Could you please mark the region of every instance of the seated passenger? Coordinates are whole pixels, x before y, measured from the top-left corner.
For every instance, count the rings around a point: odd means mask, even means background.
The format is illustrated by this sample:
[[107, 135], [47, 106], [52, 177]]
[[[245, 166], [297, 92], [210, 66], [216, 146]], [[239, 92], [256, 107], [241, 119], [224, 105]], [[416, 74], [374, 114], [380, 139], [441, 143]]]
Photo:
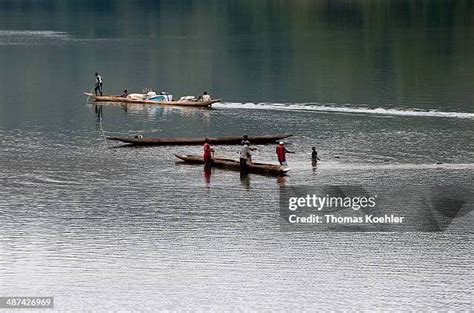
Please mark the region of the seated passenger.
[[204, 91], [203, 96], [202, 94], [201, 101], [204, 102], [210, 101], [212, 100], [210, 96], [207, 92], [208, 91]]

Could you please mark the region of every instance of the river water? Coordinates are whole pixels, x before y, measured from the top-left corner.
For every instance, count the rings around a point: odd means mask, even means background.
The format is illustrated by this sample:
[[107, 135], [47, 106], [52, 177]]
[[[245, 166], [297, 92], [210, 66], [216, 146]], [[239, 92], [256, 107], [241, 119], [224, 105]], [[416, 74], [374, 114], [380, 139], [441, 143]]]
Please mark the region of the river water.
[[[283, 310], [467, 310], [472, 308], [472, 211], [459, 222], [440, 232], [282, 232], [279, 223], [279, 190], [293, 186], [371, 184], [420, 188], [430, 185], [451, 185], [472, 192], [474, 168], [473, 122], [474, 116], [474, 5], [472, 1], [395, 1], [379, 3], [356, 1], [297, 1], [293, 2], [251, 1], [16, 1], [0, 1], [0, 296], [54, 296], [56, 310]], [[213, 136], [292, 133], [287, 146], [297, 153], [289, 155], [290, 175], [283, 178], [254, 175], [241, 179], [237, 173], [214, 169], [206, 176], [201, 167], [177, 164], [173, 153], [201, 153], [201, 147], [119, 148], [103, 136]], [[205, 90], [224, 101], [211, 110], [133, 106], [93, 106], [81, 93], [92, 89], [96, 70], [103, 75], [105, 93], [119, 94], [122, 90], [139, 91], [146, 86], [180, 95], [197, 95]], [[254, 160], [275, 162], [274, 146], [257, 146]], [[215, 154], [237, 158], [238, 146], [218, 146]], [[315, 170], [310, 163], [311, 146], [318, 148], [321, 161]]]

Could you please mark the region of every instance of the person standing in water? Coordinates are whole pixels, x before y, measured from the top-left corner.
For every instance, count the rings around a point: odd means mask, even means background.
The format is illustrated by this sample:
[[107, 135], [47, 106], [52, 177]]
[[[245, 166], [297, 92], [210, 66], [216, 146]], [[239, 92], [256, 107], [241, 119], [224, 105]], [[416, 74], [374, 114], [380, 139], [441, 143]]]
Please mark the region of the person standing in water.
[[205, 165], [206, 168], [210, 168], [212, 165], [212, 155], [214, 151], [214, 150], [210, 145], [208, 141], [208, 138], [205, 138], [205, 142], [203, 146], [203, 157]]
[[283, 141], [280, 141], [276, 148], [276, 152], [278, 160], [281, 166], [288, 166], [287, 164], [286, 157], [286, 153], [294, 153], [294, 152], [287, 150], [285, 146]]
[[312, 151], [311, 158], [313, 167], [314, 166], [316, 166], [317, 162], [317, 161], [321, 160], [318, 157], [318, 152], [317, 152], [315, 147], [312, 147]]
[[101, 75], [98, 75], [100, 74], [96, 72], [95, 75], [96, 81], [94, 90], [97, 97], [99, 91], [101, 97], [103, 94], [103, 80]]

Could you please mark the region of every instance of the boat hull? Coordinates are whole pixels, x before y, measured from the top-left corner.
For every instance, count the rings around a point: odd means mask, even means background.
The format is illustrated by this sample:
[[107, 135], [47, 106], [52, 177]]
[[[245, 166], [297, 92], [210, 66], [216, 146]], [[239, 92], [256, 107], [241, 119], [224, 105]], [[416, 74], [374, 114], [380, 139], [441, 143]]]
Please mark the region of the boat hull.
[[[274, 175], [287, 175], [289, 168], [274, 164], [260, 163], [251, 163], [247, 165], [247, 169], [249, 173], [256, 173]], [[214, 167], [232, 170], [240, 171], [240, 162], [236, 160], [221, 158], [213, 158], [212, 166]], [[203, 157], [199, 155], [195, 155], [175, 154], [176, 157], [183, 161], [187, 163], [196, 164], [204, 164]]]
[[[108, 137], [109, 140], [120, 141], [124, 143], [132, 145], [149, 146], [183, 145], [198, 145], [203, 144], [206, 138], [202, 137], [188, 137], [166, 138], [146, 138], [124, 137]], [[253, 144], [257, 144], [274, 143], [279, 140], [293, 136], [290, 134], [276, 134], [278, 135], [256, 136], [249, 136], [249, 141]], [[233, 145], [242, 143], [242, 136], [234, 136], [232, 137], [226, 137], [208, 138], [208, 143], [215, 145], [221, 144], [222, 145]]]
[[97, 96], [91, 93], [84, 92], [84, 94], [92, 99], [96, 102], [108, 102], [131, 103], [135, 103], [155, 105], [165, 105], [176, 106], [199, 107], [211, 107], [213, 103], [221, 102], [221, 99], [215, 99], [208, 101], [178, 101], [180, 100], [172, 101], [158, 101], [135, 99], [130, 98], [115, 96], [109, 96], [111, 95], [103, 96]]

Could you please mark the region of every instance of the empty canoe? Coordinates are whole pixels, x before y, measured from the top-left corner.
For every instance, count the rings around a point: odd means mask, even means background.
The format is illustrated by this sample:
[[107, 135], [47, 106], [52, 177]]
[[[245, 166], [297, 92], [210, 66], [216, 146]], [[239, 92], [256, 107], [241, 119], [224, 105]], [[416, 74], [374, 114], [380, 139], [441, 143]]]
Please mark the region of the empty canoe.
[[[204, 143], [205, 139], [204, 137], [186, 137], [164, 138], [147, 138], [125, 137], [108, 137], [109, 140], [121, 141], [122, 142], [133, 145], [146, 145], [150, 146], [171, 145], [199, 145]], [[275, 134], [277, 135], [255, 136], [249, 136], [249, 141], [253, 144], [275, 143], [276, 141], [293, 136], [290, 134]], [[228, 137], [224, 137], [208, 138], [209, 143], [214, 145], [219, 144], [229, 144], [227, 145], [236, 144], [240, 144], [244, 138], [241, 136], [230, 136]]]
[[221, 99], [215, 99], [208, 101], [191, 101], [187, 100], [183, 101], [178, 100], [174, 101], [162, 101], [144, 100], [133, 98], [124, 97], [108, 95], [102, 96], [97, 96], [91, 93], [83, 93], [92, 99], [97, 102], [109, 102], [132, 103], [136, 103], [156, 105], [167, 105], [178, 106], [201, 107], [211, 107], [212, 104], [219, 102], [221, 102]]
[[[262, 173], [276, 175], [286, 175], [290, 168], [274, 164], [262, 163], [249, 163], [247, 167], [249, 173]], [[214, 167], [223, 168], [233, 170], [240, 171], [240, 162], [237, 160], [222, 158], [214, 158], [212, 163]], [[188, 163], [199, 164], [204, 164], [203, 156], [197, 155], [193, 155], [175, 154], [176, 157]]]

